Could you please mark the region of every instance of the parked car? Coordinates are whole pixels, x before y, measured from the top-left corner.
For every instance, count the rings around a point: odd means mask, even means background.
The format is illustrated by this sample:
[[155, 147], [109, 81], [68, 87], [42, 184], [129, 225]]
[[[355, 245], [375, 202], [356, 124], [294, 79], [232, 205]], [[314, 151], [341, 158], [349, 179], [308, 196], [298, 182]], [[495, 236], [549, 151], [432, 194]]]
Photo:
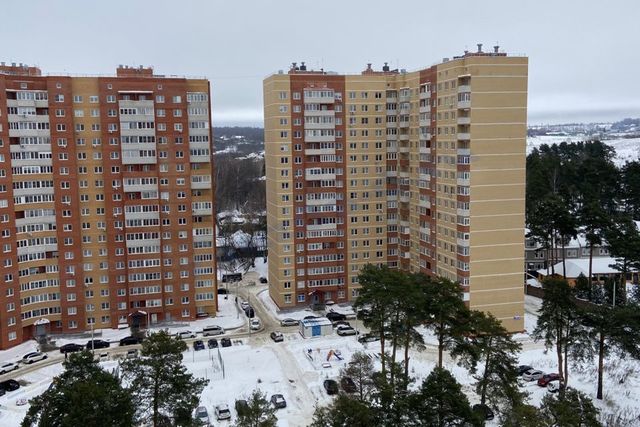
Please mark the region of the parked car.
[[22, 359], [22, 363], [27, 364], [31, 364], [35, 362], [47, 359], [48, 356], [44, 353], [38, 352], [31, 352], [25, 355], [24, 355]]
[[339, 326], [336, 330], [337, 334], [341, 336], [347, 336], [356, 335], [357, 331], [349, 326], [339, 325]]
[[323, 303], [327, 306], [330, 306], [335, 304], [335, 301], [331, 300], [327, 300]]
[[1, 389], [7, 392], [18, 390], [20, 388], [20, 384], [15, 380], [11, 379], [1, 382], [0, 383], [0, 389]]
[[342, 321], [346, 320], [346, 315], [340, 313], [334, 312], [328, 312], [327, 314], [326, 312], [326, 316], [330, 321], [334, 322], [338, 321]]
[[546, 387], [549, 383], [551, 381], [560, 379], [560, 377], [558, 373], [550, 373], [544, 375], [537, 380], [537, 385], [541, 387]]
[[308, 315], [310, 316], [306, 316], [305, 315], [304, 320], [315, 319], [319, 318], [318, 316], [312, 315]]
[[258, 330], [261, 328], [261, 324], [260, 319], [256, 318], [252, 318], [250, 322], [250, 326], [251, 330]]
[[343, 377], [340, 382], [342, 389], [347, 393], [354, 393], [357, 391], [357, 387], [355, 383], [352, 378], [348, 377]]
[[297, 326], [299, 323], [299, 321], [291, 318], [287, 318], [280, 321], [281, 326], [285, 327], [292, 326]]
[[374, 335], [370, 334], [364, 334], [358, 338], [358, 341], [361, 343], [365, 343], [379, 341], [380, 338]]
[[224, 334], [225, 332], [223, 328], [217, 325], [212, 325], [204, 327], [202, 333], [204, 337], [208, 336], [212, 335], [212, 336]]
[[231, 413], [227, 404], [221, 404], [216, 406], [215, 411], [216, 416], [217, 420], [224, 420], [231, 419]]
[[204, 350], [205, 348], [204, 344], [202, 340], [195, 340], [193, 344], [194, 351]]
[[208, 413], [206, 408], [202, 406], [201, 406], [196, 409], [195, 414], [195, 418], [197, 422], [203, 425], [208, 426], [210, 425], [210, 422]]
[[213, 338], [215, 339], [209, 339], [207, 345], [209, 349], [218, 348], [218, 343], [217, 339]]
[[547, 391], [553, 393], [564, 389], [565, 387], [564, 383], [561, 382], [559, 378], [558, 379], [550, 381], [547, 385]]
[[271, 332], [270, 336], [271, 338], [274, 342], [282, 342], [284, 341], [284, 337], [282, 333], [277, 331], [273, 331], [275, 332]]
[[339, 390], [338, 387], [338, 383], [334, 380], [330, 379], [328, 379], [323, 382], [323, 385], [328, 395], [333, 395], [337, 394]]
[[333, 326], [336, 327], [340, 326], [341, 325], [349, 327], [352, 327], [350, 323], [349, 322], [345, 320], [340, 320], [342, 321], [338, 321], [334, 322]]
[[544, 372], [534, 369], [530, 369], [523, 374], [522, 377], [525, 381], [536, 381], [544, 375]]
[[235, 409], [237, 413], [238, 416], [249, 411], [249, 406], [246, 400], [242, 399], [235, 401]]
[[255, 313], [254, 309], [250, 306], [248, 306], [248, 307], [244, 309], [245, 315], [249, 318], [253, 318], [255, 317]]
[[64, 354], [69, 353], [81, 351], [86, 348], [84, 346], [79, 344], [73, 343], [69, 343], [60, 347], [60, 352]]
[[0, 396], [4, 396], [6, 393], [6, 391], [5, 390], [0, 388]]
[[276, 394], [272, 395], [270, 400], [273, 405], [277, 409], [285, 408], [287, 405], [286, 401], [283, 395], [281, 394]]
[[259, 282], [263, 284], [269, 283], [268, 282], [268, 281], [266, 277], [262, 276], [259, 278]]
[[228, 292], [226, 288], [219, 288], [217, 291], [218, 294], [221, 295], [226, 295]]
[[249, 307], [250, 307], [250, 304], [246, 301], [241, 301], [240, 304], [241, 308], [244, 310]]
[[132, 336], [128, 336], [123, 338], [119, 341], [119, 345], [122, 346], [133, 345], [142, 343], [140, 339]]
[[176, 334], [176, 338], [180, 339], [191, 338], [195, 338], [196, 336], [197, 335], [193, 332], [188, 330], [189, 331], [183, 331]]
[[520, 365], [518, 368], [518, 375], [521, 376], [526, 372], [535, 368], [532, 367], [527, 365]]
[[125, 357], [128, 359], [133, 359], [138, 357], [138, 350], [136, 349], [132, 349], [128, 350]]
[[229, 274], [223, 274], [222, 279], [222, 283], [228, 283], [237, 282], [242, 280], [242, 273], [233, 273]]
[[220, 342], [221, 346], [224, 347], [230, 347], [232, 345], [231, 340], [230, 338], [222, 338]]
[[18, 368], [18, 364], [10, 362], [7, 362], [0, 365], [0, 374], [4, 374], [11, 371], [19, 369]]
[[89, 340], [86, 345], [87, 350], [96, 349], [106, 348], [110, 347], [110, 343], [106, 341], [98, 339], [96, 340]]
[[494, 418], [494, 414], [491, 408], [488, 406], [484, 404], [475, 404], [472, 408], [473, 412], [477, 413], [482, 419], [487, 420], [493, 420]]

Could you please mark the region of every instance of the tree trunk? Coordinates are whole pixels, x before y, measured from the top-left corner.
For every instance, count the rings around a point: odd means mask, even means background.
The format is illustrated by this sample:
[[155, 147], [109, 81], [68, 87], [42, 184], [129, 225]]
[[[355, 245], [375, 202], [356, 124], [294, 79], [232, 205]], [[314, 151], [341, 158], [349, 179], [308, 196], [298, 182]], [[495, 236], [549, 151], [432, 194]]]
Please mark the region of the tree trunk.
[[603, 373], [604, 355], [605, 341], [604, 332], [600, 331], [599, 347], [598, 362], [598, 376], [597, 395], [597, 399], [603, 400]]
[[551, 265], [551, 274], [555, 276], [555, 257], [554, 240], [553, 235], [550, 240], [550, 252], [549, 261]]
[[381, 348], [381, 361], [382, 367], [381, 371], [383, 378], [387, 379], [386, 378], [385, 347], [385, 332], [384, 325], [380, 328]]
[[409, 375], [409, 356], [410, 338], [410, 334], [408, 331], [405, 339], [404, 360], [404, 365], [405, 379], [407, 379]]
[[442, 369], [443, 363], [443, 357], [444, 337], [442, 332], [443, 326], [441, 321], [439, 327], [440, 325], [438, 336], [438, 367]]
[[156, 380], [154, 387], [153, 411], [153, 427], [157, 427], [159, 423], [159, 407], [158, 409], [159, 403], [159, 382]]
[[562, 345], [563, 341], [563, 327], [561, 326], [556, 329], [556, 350], [558, 361], [558, 372], [562, 382], [564, 378], [563, 353]]
[[592, 274], [593, 254], [593, 245], [590, 241], [589, 244], [589, 276], [588, 278], [589, 282], [589, 300], [591, 301], [593, 298], [593, 285]]
[[565, 336], [566, 338], [564, 348], [564, 383], [565, 387], [567, 386], [569, 377], [568, 362], [568, 347], [570, 330], [569, 321], [567, 324], [567, 330]]
[[489, 368], [489, 364], [491, 353], [492, 339], [490, 336], [487, 348], [487, 354], [485, 360], [485, 365], [483, 375], [483, 383], [481, 393], [481, 404], [485, 405], [486, 397], [487, 380]]
[[626, 279], [627, 270], [627, 258], [623, 259], [623, 270], [621, 274], [622, 275], [621, 280], [622, 290], [621, 288], [623, 305], [626, 305], [627, 301]]
[[561, 247], [562, 249], [562, 255], [563, 273], [563, 277], [566, 281], [566, 258], [565, 241], [563, 237], [561, 241], [562, 245]]

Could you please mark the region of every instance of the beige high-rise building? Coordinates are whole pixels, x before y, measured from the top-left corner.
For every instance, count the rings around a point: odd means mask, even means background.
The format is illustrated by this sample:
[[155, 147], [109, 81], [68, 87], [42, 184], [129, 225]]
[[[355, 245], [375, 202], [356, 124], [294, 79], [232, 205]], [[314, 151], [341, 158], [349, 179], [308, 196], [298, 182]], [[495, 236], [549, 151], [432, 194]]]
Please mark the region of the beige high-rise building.
[[525, 193], [525, 163], [528, 59], [494, 50], [483, 52], [480, 44], [477, 52], [468, 52], [419, 71], [392, 70], [386, 65], [378, 72], [369, 65], [360, 75], [343, 75], [293, 64], [287, 73], [280, 72], [264, 80], [264, 100], [270, 295], [279, 307], [283, 309], [327, 301], [345, 302], [358, 296], [358, 272], [368, 263], [446, 277], [463, 285], [465, 300], [471, 308], [492, 312], [511, 331], [523, 330], [523, 277]]
[[0, 64], [0, 221], [2, 252], [0, 256], [0, 348], [6, 348], [45, 333], [66, 333], [175, 320], [193, 320], [200, 315], [216, 313], [215, 231], [211, 125], [210, 88], [208, 80], [155, 76], [151, 68], [119, 67], [115, 76], [95, 77], [45, 76], [36, 67]]

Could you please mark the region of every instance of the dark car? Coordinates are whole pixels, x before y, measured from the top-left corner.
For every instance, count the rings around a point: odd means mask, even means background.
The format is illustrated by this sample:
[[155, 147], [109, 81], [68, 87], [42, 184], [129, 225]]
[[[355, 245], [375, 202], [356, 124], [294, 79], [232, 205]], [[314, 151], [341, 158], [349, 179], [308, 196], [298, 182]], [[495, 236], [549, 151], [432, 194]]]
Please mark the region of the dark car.
[[547, 387], [548, 383], [555, 380], [559, 380], [560, 378], [559, 374], [555, 373], [544, 374], [541, 378], [540, 377], [537, 381], [538, 386], [543, 387]]
[[8, 392], [13, 391], [14, 391], [20, 388], [20, 384], [15, 380], [12, 379], [1, 382], [0, 383], [0, 389], [1, 389]]
[[342, 321], [346, 320], [346, 315], [340, 313], [334, 312], [330, 312], [326, 314], [326, 316], [329, 320], [333, 322]]
[[133, 345], [141, 343], [141, 340], [138, 338], [132, 336], [128, 336], [123, 338], [119, 341], [119, 345], [122, 346]]
[[370, 334], [365, 334], [361, 336], [358, 339], [359, 342], [364, 344], [365, 343], [366, 343], [378, 341], [381, 339], [378, 336]]
[[209, 339], [207, 344], [209, 349], [218, 348], [218, 343], [217, 339], [213, 338], [215, 339]]
[[333, 395], [337, 394], [339, 390], [337, 381], [330, 379], [328, 379], [323, 382], [323, 385], [328, 395]]
[[284, 341], [284, 337], [282, 333], [277, 331], [273, 331], [275, 332], [271, 332], [270, 336], [271, 338], [274, 342], [282, 342]]
[[221, 346], [224, 347], [230, 347], [232, 345], [231, 340], [230, 338], [222, 338], [220, 342]]
[[60, 347], [60, 352], [64, 354], [67, 353], [82, 351], [85, 347], [82, 345], [73, 343], [69, 343]]
[[317, 319], [318, 317], [319, 316], [310, 315], [309, 316], [305, 316], [304, 319], [305, 320], [313, 319]]
[[204, 344], [202, 340], [195, 340], [193, 344], [194, 351], [204, 350], [205, 348]]
[[477, 405], [473, 405], [472, 410], [485, 420], [493, 420], [494, 418], [494, 414], [491, 408], [488, 406], [484, 404], [475, 404]]
[[250, 306], [247, 306], [244, 310], [245, 313], [248, 318], [252, 318], [255, 317], [255, 313], [254, 309]]
[[263, 284], [269, 283], [268, 282], [268, 281], [266, 277], [263, 276], [259, 278], [259, 282]]
[[246, 400], [240, 399], [241, 400], [236, 400], [235, 405], [235, 409], [238, 415], [244, 414], [248, 412], [249, 410], [249, 406]]
[[526, 365], [519, 365], [518, 368], [518, 376], [520, 376], [529, 370], [533, 369], [533, 367]]
[[227, 289], [223, 288], [219, 288], [217, 291], [217, 292], [219, 295], [223, 295], [227, 294]]
[[341, 325], [349, 327], [353, 327], [352, 326], [349, 322], [345, 320], [340, 320], [342, 321], [337, 321], [332, 324], [334, 325], [332, 326], [337, 327]]
[[357, 391], [357, 387], [355, 383], [352, 378], [348, 377], [343, 377], [340, 382], [342, 389], [347, 393], [354, 393]]
[[272, 395], [270, 400], [273, 405], [276, 409], [286, 408], [287, 404], [285, 399], [283, 395], [281, 394], [276, 394]]
[[110, 343], [106, 341], [97, 339], [99, 340], [91, 340], [87, 342], [86, 347], [88, 350], [95, 349], [107, 348], [110, 347]]

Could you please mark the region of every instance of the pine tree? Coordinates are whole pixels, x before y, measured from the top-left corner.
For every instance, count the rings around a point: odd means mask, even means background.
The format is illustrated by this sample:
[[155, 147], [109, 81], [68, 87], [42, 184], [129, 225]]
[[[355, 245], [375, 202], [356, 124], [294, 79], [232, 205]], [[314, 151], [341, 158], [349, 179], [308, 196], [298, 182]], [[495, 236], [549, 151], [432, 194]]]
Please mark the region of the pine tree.
[[374, 389], [373, 377], [374, 371], [373, 362], [367, 354], [363, 352], [355, 352], [352, 356], [350, 361], [346, 367], [341, 372], [341, 376], [351, 378], [356, 386], [357, 390], [357, 399], [363, 401], [369, 400]]
[[247, 401], [247, 406], [246, 410], [239, 412], [237, 418], [236, 427], [276, 427], [277, 419], [275, 415], [276, 410], [267, 399], [265, 394], [256, 388]]
[[436, 367], [423, 382], [419, 390], [411, 396], [411, 410], [409, 414], [411, 420], [405, 425], [416, 426], [429, 426], [438, 427], [467, 425], [465, 423], [473, 425], [483, 425], [472, 410], [466, 395], [462, 391], [461, 386], [447, 369]]
[[371, 406], [368, 402], [350, 398], [344, 395], [339, 395], [330, 405], [323, 407], [317, 407], [314, 413], [312, 422], [308, 427], [342, 427], [346, 426], [353, 427], [370, 427], [374, 425], [380, 425], [380, 418], [377, 410]]
[[521, 349], [521, 344], [515, 342], [499, 320], [489, 313], [474, 311], [471, 318], [473, 331], [466, 339], [464, 344], [454, 350], [451, 355], [459, 358], [459, 363], [468, 368], [476, 380], [476, 391], [480, 397], [482, 405], [488, 403], [495, 409], [501, 412], [505, 412], [523, 403], [524, 395], [519, 390], [517, 382], [517, 356]]
[[615, 258], [615, 264], [611, 266], [620, 272], [620, 282], [614, 286], [617, 291], [615, 301], [620, 297], [620, 302], [626, 303], [627, 299], [626, 284], [626, 277], [628, 272], [633, 269], [640, 270], [640, 232], [632, 218], [625, 215], [618, 215], [613, 222], [612, 227], [605, 231], [605, 235], [611, 255]]
[[140, 422], [151, 423], [154, 427], [158, 427], [162, 419], [166, 417], [172, 417], [176, 424], [190, 424], [193, 418], [192, 414], [199, 402], [200, 396], [204, 388], [208, 384], [208, 380], [193, 377], [182, 364], [183, 354], [187, 347], [185, 342], [171, 337], [165, 330], [152, 334], [143, 341], [140, 358], [126, 360], [122, 365], [123, 377], [128, 381], [137, 409], [137, 417]]
[[65, 371], [54, 379], [51, 387], [43, 393], [30, 401], [30, 407], [20, 426], [25, 427], [75, 427], [85, 425], [96, 427], [128, 427], [134, 424], [134, 408], [130, 392], [122, 387], [119, 379], [112, 374], [103, 370], [94, 359], [92, 354], [86, 350], [80, 353], [72, 354], [63, 364]]
[[554, 395], [547, 394], [543, 397], [542, 404], [540, 408], [539, 416], [546, 421], [546, 425], [550, 427], [565, 427], [569, 426], [584, 427], [601, 427], [601, 423], [598, 420], [599, 411], [588, 396], [572, 388], [567, 388], [564, 393], [558, 393]]

